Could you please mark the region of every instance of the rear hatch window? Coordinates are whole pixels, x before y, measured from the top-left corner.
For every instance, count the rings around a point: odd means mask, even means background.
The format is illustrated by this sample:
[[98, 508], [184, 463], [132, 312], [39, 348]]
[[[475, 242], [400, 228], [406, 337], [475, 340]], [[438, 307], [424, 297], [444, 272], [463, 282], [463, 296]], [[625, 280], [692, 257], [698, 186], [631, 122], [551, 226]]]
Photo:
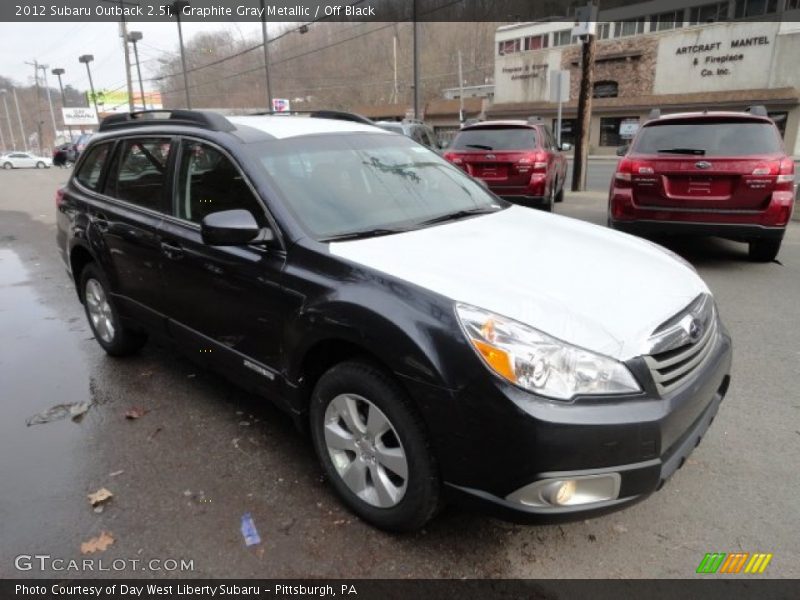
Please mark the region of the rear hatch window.
[[531, 128], [513, 128], [505, 127], [499, 128], [482, 127], [477, 129], [463, 130], [457, 134], [449, 150], [466, 151], [473, 151], [502, 150], [510, 151], [515, 150], [531, 150], [536, 148], [536, 131]]
[[632, 150], [636, 154], [680, 154], [694, 156], [725, 156], [729, 157], [781, 153], [781, 143], [775, 126], [771, 123], [729, 119], [718, 119], [714, 120], [698, 120], [672, 121], [647, 125], [641, 131]]

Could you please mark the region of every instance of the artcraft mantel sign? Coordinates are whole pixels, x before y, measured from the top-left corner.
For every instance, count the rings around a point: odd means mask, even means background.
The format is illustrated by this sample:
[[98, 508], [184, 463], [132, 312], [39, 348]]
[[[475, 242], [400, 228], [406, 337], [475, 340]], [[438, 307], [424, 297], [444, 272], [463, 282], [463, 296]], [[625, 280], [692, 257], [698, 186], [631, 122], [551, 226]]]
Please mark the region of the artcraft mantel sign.
[[700, 71], [700, 77], [722, 76], [731, 75], [730, 68], [721, 65], [739, 62], [745, 58], [745, 54], [739, 50], [753, 47], [770, 45], [770, 39], [766, 36], [756, 36], [744, 38], [738, 38], [729, 41], [727, 49], [723, 50], [721, 41], [681, 46], [676, 49], [676, 55], [695, 55], [692, 62], [693, 66], [703, 65]]

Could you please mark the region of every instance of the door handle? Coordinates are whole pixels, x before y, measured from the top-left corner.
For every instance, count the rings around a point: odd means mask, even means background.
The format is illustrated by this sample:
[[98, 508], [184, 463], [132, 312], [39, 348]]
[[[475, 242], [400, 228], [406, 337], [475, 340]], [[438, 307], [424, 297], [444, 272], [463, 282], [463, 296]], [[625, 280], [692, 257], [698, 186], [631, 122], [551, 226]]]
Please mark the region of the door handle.
[[92, 220], [93, 224], [97, 227], [98, 230], [104, 233], [108, 231], [109, 227], [109, 223], [105, 215], [101, 214], [96, 214]]
[[165, 242], [161, 242], [160, 246], [163, 254], [168, 258], [172, 260], [181, 260], [184, 256], [184, 251], [181, 246], [175, 245]]

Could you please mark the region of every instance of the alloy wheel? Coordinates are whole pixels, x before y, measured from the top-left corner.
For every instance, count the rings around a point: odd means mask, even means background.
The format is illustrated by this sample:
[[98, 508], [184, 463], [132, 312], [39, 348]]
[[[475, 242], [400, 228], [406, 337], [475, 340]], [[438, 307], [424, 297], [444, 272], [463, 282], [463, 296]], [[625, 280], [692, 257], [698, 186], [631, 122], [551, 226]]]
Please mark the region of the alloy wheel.
[[328, 405], [325, 412], [324, 435], [327, 450], [336, 472], [349, 489], [364, 502], [379, 508], [390, 508], [397, 505], [405, 495], [408, 479], [408, 463], [405, 451], [394, 427], [385, 414], [374, 404], [362, 396], [347, 393], [336, 396]]
[[112, 310], [107, 298], [102, 284], [96, 279], [88, 279], [85, 288], [85, 299], [90, 319], [95, 332], [105, 343], [110, 343], [114, 340], [115, 330], [114, 319]]

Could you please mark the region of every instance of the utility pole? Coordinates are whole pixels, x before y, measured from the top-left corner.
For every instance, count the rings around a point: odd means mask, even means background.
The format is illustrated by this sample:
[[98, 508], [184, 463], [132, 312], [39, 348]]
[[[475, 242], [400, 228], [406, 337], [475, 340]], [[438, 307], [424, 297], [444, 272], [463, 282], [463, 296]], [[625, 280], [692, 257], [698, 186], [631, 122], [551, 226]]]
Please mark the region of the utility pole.
[[13, 132], [11, 117], [7, 101], [8, 89], [0, 89], [0, 96], [2, 96], [5, 109], [6, 113], [6, 117], [11, 141], [11, 150], [16, 150], [16, 145]]
[[393, 38], [393, 65], [394, 73], [393, 88], [392, 103], [394, 104], [398, 102], [398, 98], [399, 94], [398, 89], [398, 82], [397, 59], [397, 37], [396, 32]]
[[260, 0], [262, 19], [262, 29], [263, 51], [265, 75], [265, 91], [267, 102], [267, 111], [272, 111], [272, 100], [270, 80], [269, 57], [269, 45], [268, 32], [266, 18], [265, 0]]
[[[581, 76], [578, 106], [576, 141], [574, 156], [573, 174], [571, 191], [583, 191], [586, 186], [586, 174], [587, 166], [593, 85], [593, 74], [595, 54], [595, 37], [593, 27], [587, 27], [587, 33], [581, 36], [582, 41], [581, 54]], [[596, 20], [596, 7], [591, 4], [586, 7], [588, 13], [587, 22], [592, 22]]]
[[33, 62], [28, 62], [24, 63], [34, 67], [36, 102], [36, 110], [35, 117], [37, 129], [37, 148], [40, 154], [43, 146], [42, 141], [42, 132], [41, 109], [40, 96], [39, 73], [39, 67], [38, 60], [34, 60]]
[[[123, 13], [121, 17], [120, 28], [120, 35], [123, 41], [124, 57], [126, 76], [126, 86], [128, 97], [128, 102], [129, 112], [134, 112], [135, 106], [134, 108], [133, 88], [131, 72], [130, 53], [128, 45], [128, 37], [127, 24]], [[122, 13], [123, 7], [123, 1], [120, 0], [119, 5]]]
[[[62, 109], [67, 107], [66, 98], [62, 81], [62, 76], [66, 71], [62, 68], [56, 68], [51, 71], [51, 73], [57, 76], [62, 102]], [[74, 142], [74, 138], [71, 125], [66, 125], [69, 134], [70, 142]]]
[[44, 81], [46, 90], [54, 136], [53, 139], [53, 144], [54, 146], [58, 137], [58, 133], [54, 111], [47, 76], [48, 65], [41, 65], [38, 67], [42, 70], [44, 77]]
[[464, 122], [464, 101], [463, 80], [462, 57], [462, 53], [460, 49], [458, 52], [458, 66], [459, 88], [459, 121], [462, 126]]
[[14, 149], [6, 146], [5, 140], [4, 136], [2, 132], [2, 127], [0, 127], [0, 145], [6, 152]]
[[415, 119], [420, 119], [420, 96], [421, 92], [420, 88], [419, 67], [419, 26], [417, 18], [417, 10], [418, 0], [413, 0], [413, 78], [414, 96], [413, 100], [414, 116]]
[[22, 136], [22, 141], [23, 147], [26, 152], [28, 151], [28, 142], [27, 137], [25, 134], [19, 103], [17, 95], [16, 88], [12, 88], [12, 89], [16, 106], [16, 110], [19, 124], [20, 132]]
[[185, 53], [185, 49], [182, 31], [181, 19], [181, 15], [183, 8], [189, 6], [189, 2], [186, 0], [176, 0], [171, 6], [176, 18], [178, 30], [179, 38], [181, 60], [183, 75], [186, 106], [187, 109], [192, 109], [190, 96], [188, 75], [187, 71]]

